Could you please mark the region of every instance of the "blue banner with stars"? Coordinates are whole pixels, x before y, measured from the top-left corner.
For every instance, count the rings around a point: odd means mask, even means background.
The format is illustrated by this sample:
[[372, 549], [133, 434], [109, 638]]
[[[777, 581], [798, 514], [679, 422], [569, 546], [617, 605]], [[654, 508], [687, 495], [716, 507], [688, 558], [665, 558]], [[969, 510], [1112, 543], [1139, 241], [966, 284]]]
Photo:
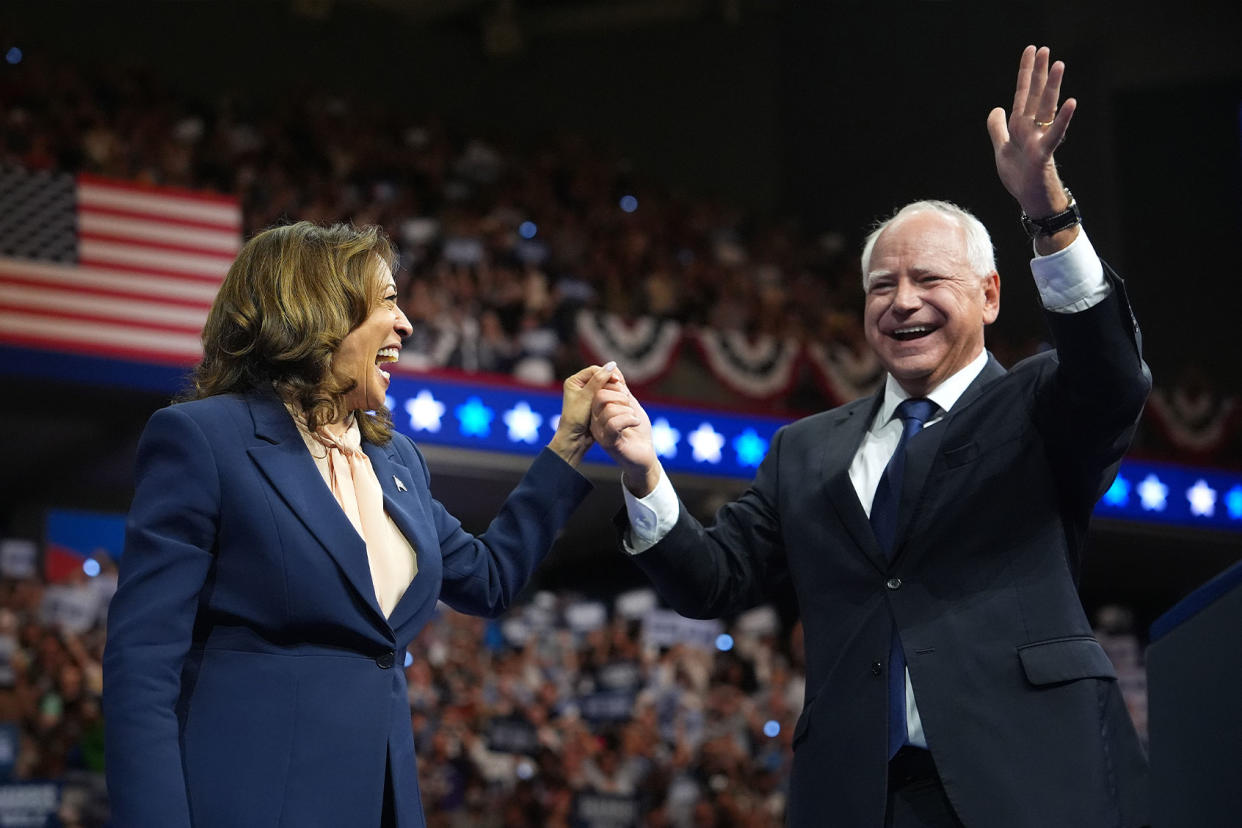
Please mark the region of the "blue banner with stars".
[[[393, 373], [388, 402], [396, 428], [420, 443], [534, 456], [552, 437], [560, 410], [560, 390], [409, 373], [399, 368]], [[1242, 473], [1127, 459], [1094, 512], [1100, 517], [1135, 522], [1242, 532]], [[789, 420], [668, 405], [644, 405], [652, 421], [656, 449], [666, 470], [750, 480], [766, 452], [774, 433]], [[57, 353], [0, 346], [0, 375], [24, 375], [173, 393], [184, 385], [186, 368]], [[589, 462], [611, 463], [602, 450], [594, 446], [585, 459]]]
[[[534, 455], [552, 438], [560, 412], [561, 394], [546, 389], [470, 383], [431, 377], [392, 376], [388, 402], [396, 428], [420, 443]], [[652, 421], [654, 445], [666, 470], [727, 477], [751, 478], [766, 453], [774, 432], [788, 420], [669, 406], [646, 406]], [[586, 462], [609, 463], [609, 459], [597, 445], [586, 455]]]
[[[484, 385], [436, 378], [393, 375], [389, 403], [397, 428], [417, 442], [518, 453], [534, 454], [551, 439], [560, 407], [560, 394], [546, 390]], [[1159, 524], [1242, 531], [1242, 473], [1127, 460], [1094, 512], [1100, 517]], [[774, 433], [789, 420], [653, 404], [644, 406], [652, 421], [655, 447], [667, 471], [750, 479], [766, 453]], [[611, 462], [596, 446], [586, 456], [587, 462]]]

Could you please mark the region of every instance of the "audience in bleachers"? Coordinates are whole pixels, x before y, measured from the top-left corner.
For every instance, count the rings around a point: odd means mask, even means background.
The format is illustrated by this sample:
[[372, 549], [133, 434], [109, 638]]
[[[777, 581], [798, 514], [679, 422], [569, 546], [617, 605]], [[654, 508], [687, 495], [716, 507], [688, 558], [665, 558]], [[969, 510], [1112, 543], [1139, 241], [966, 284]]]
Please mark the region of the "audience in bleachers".
[[[280, 221], [298, 219], [381, 224], [400, 245], [402, 302], [416, 330], [401, 358], [412, 367], [509, 374], [528, 382], [553, 383], [590, 360], [579, 344], [576, 316], [583, 307], [627, 319], [660, 318], [713, 330], [796, 339], [834, 349], [839, 366], [862, 360], [857, 378], [827, 384], [808, 367], [798, 370], [794, 385], [766, 403], [773, 411], [807, 412], [851, 399], [873, 380], [861, 331], [856, 249], [839, 233], [809, 238], [790, 223], [760, 220], [729, 206], [645, 183], [624, 160], [583, 139], [562, 135], [533, 147], [456, 131], [426, 114], [310, 91], [296, 91], [273, 103], [224, 94], [209, 100], [175, 93], [153, 73], [110, 64], [87, 69], [30, 58], [0, 77], [0, 165], [88, 172], [158, 184], [211, 189], [240, 196], [247, 233]], [[1242, 429], [1236, 425], [1236, 401], [1225, 390], [1204, 386], [1190, 369], [1160, 381], [1134, 449], [1150, 457], [1174, 459], [1188, 455], [1230, 464], [1242, 454]], [[697, 368], [677, 376], [704, 379], [659, 391], [663, 397], [696, 394], [717, 405], [755, 404]], [[990, 330], [988, 348], [1009, 365], [1045, 346], [1037, 336]]]
[[[443, 609], [414, 644], [406, 669], [412, 726], [420, 759], [420, 782], [430, 826], [725, 826], [772, 826], [782, 821], [794, 726], [804, 697], [800, 627], [784, 631], [770, 608], [759, 608], [718, 629], [730, 637], [717, 643], [713, 622], [668, 622], [645, 592], [618, 597], [613, 606], [544, 592], [493, 623]], [[115, 568], [104, 559], [101, 575], [52, 586], [37, 576], [0, 579], [0, 644], [8, 669], [0, 675], [0, 720], [17, 723], [20, 734], [12, 775], [15, 780], [65, 780], [61, 820], [66, 825], [102, 825], [107, 811], [101, 776], [103, 723], [99, 715], [100, 671], [107, 596], [115, 586]], [[1124, 609], [1109, 606], [1100, 612], [1098, 633], [1117, 666], [1130, 710], [1145, 739], [1146, 695], [1140, 648]], [[56, 595], [66, 589], [77, 593], [69, 604], [97, 607], [86, 626], [81, 611], [65, 612]]]

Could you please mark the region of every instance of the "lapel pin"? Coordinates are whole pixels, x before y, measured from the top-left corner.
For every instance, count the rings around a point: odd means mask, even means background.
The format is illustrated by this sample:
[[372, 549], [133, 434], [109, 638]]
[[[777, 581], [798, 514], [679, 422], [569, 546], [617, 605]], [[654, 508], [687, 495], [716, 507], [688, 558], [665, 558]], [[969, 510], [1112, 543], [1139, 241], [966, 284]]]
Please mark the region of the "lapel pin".
[[398, 491], [407, 491], [406, 487], [400, 479], [394, 474], [393, 477], [394, 482]]

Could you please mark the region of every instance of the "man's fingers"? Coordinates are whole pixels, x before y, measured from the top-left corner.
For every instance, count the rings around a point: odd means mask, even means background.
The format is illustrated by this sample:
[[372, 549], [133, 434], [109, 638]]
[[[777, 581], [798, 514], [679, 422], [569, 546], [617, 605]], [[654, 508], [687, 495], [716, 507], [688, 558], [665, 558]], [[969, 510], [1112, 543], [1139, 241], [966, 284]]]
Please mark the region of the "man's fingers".
[[606, 386], [596, 391], [593, 396], [592, 409], [597, 414], [609, 405], [615, 405], [627, 408], [630, 407], [630, 397], [626, 391]]
[[604, 417], [592, 419], [592, 433], [598, 441], [606, 447], [615, 446], [618, 441], [622, 439], [625, 430], [640, 425], [640, 419], [630, 409], [620, 409], [607, 412]]
[[1025, 112], [1028, 100], [1032, 71], [1035, 63], [1036, 49], [1035, 45], [1028, 45], [1021, 54], [1012, 110], [1015, 114]]
[[1030, 75], [1028, 92], [1022, 114], [1037, 120], [1041, 114], [1039, 109], [1048, 78], [1048, 68], [1050, 56], [1050, 50], [1046, 47], [1040, 47], [1036, 52], [1033, 66]]
[[1065, 66], [1062, 61], [1057, 61], [1049, 71], [1047, 81], [1044, 87], [1042, 95], [1034, 117], [1041, 122], [1052, 121], [1057, 112], [1057, 107], [1060, 95], [1061, 82], [1064, 74]]
[[1063, 103], [1052, 124], [1046, 131], [1046, 138], [1053, 151], [1063, 141], [1070, 122], [1076, 109], [1076, 99], [1070, 98]]
[[997, 107], [989, 113], [987, 120], [987, 127], [994, 151], [999, 153], [1001, 149], [1009, 140], [1009, 134], [1005, 111], [1002, 107]]

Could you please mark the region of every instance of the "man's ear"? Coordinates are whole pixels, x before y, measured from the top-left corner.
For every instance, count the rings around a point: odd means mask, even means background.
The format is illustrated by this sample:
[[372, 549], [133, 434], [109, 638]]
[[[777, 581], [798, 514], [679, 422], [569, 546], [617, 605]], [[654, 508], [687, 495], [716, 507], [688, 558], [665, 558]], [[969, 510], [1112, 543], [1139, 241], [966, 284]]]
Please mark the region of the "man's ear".
[[993, 323], [999, 315], [1000, 301], [1000, 277], [998, 272], [994, 271], [984, 277], [982, 286], [984, 295], [983, 312], [984, 325]]

